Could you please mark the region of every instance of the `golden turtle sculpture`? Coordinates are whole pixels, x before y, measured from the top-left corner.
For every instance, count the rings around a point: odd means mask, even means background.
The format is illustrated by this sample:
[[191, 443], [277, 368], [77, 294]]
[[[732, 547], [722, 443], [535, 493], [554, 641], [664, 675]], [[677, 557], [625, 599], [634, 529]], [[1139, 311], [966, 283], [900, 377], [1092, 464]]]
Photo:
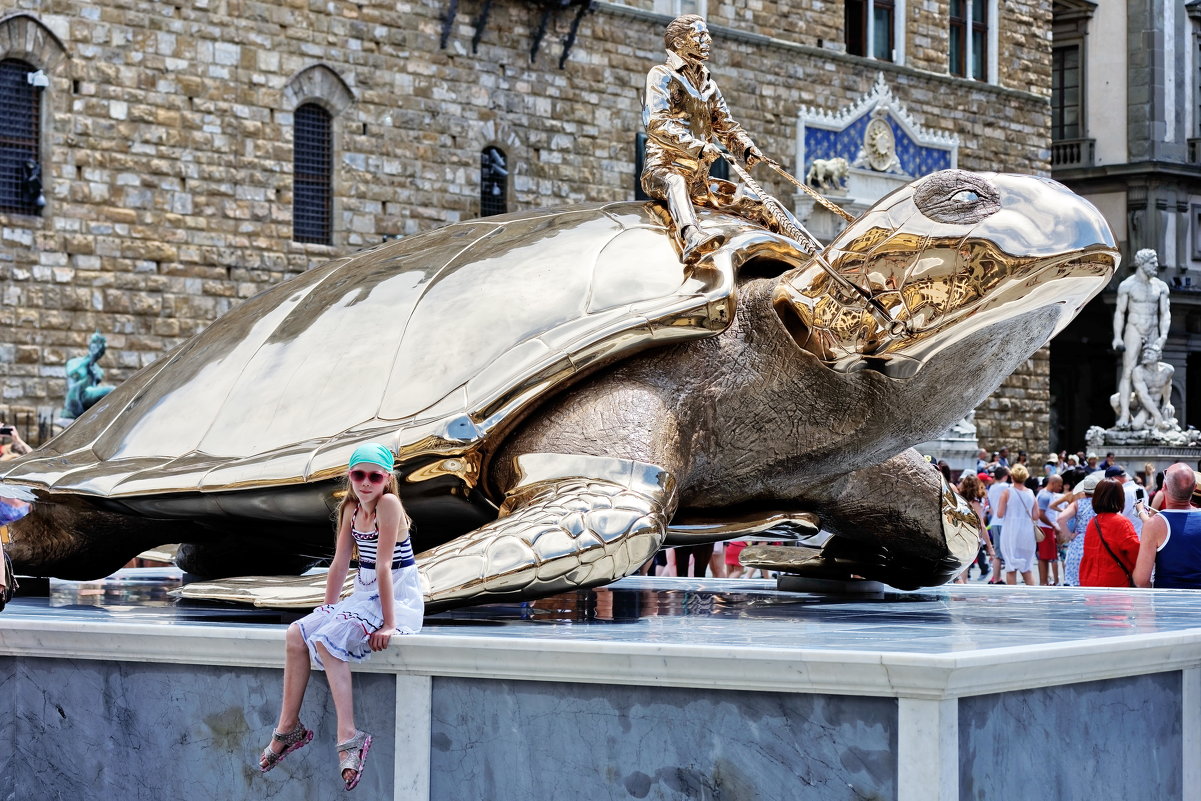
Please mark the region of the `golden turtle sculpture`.
[[[207, 577], [298, 571], [332, 549], [330, 517], [348, 455], [364, 441], [383, 441], [395, 450], [430, 610], [483, 601], [528, 598], [605, 583], [635, 571], [662, 545], [728, 538], [786, 522], [833, 533], [822, 549], [788, 570], [817, 577], [861, 577], [909, 588], [943, 583], [976, 554], [973, 514], [910, 447], [938, 435], [976, 406], [1107, 283], [1118, 261], [1111, 231], [1095, 208], [1052, 180], [951, 170], [925, 177], [881, 200], [814, 259], [789, 240], [734, 217], [708, 213], [705, 226], [723, 232], [725, 245], [687, 266], [655, 204], [617, 203], [536, 211], [458, 223], [322, 265], [254, 297], [119, 387], [43, 448], [0, 471], [4, 486], [32, 489], [35, 509], [15, 527], [11, 553], [24, 572], [82, 578], [104, 575], [147, 546], [178, 540], [180, 567]], [[319, 603], [320, 587], [250, 581], [193, 591], [275, 605]]]

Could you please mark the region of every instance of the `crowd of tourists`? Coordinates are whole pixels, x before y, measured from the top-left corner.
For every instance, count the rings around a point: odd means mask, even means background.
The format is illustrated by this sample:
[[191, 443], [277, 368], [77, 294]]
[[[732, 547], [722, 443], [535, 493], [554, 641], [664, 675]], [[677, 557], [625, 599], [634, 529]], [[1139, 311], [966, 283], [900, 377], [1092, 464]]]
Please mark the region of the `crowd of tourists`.
[[[1193, 505], [1201, 473], [1180, 462], [1159, 473], [1150, 463], [1133, 476], [1108, 452], [1102, 460], [1096, 453], [1060, 454], [1041, 463], [1041, 476], [1035, 476], [1024, 451], [1011, 460], [1007, 448], [994, 453], [979, 451], [975, 471], [964, 471], [956, 486], [979, 519], [980, 551], [977, 560], [955, 580], [962, 583], [972, 578], [994, 584], [1028, 584], [1094, 587], [1142, 587], [1201, 588], [1201, 509]], [[944, 462], [932, 462], [950, 480], [952, 475]]]

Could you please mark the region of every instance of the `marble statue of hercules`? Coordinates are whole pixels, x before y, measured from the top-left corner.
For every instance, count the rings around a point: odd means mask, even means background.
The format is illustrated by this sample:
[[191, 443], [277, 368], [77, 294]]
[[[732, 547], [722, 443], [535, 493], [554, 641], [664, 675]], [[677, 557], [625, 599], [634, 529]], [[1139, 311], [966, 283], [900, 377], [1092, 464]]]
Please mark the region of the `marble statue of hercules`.
[[1130, 408], [1135, 368], [1145, 347], [1152, 347], [1161, 352], [1166, 342], [1170, 324], [1169, 289], [1166, 283], [1156, 277], [1158, 266], [1157, 253], [1152, 249], [1142, 249], [1135, 254], [1136, 272], [1119, 284], [1114, 319], [1113, 348], [1122, 354], [1122, 371], [1119, 383], [1117, 428], [1130, 428], [1132, 424]]
[[723, 97], [705, 64], [709, 57], [712, 40], [703, 17], [686, 14], [673, 20], [665, 29], [664, 42], [668, 52], [666, 63], [652, 68], [648, 74], [644, 99], [643, 120], [647, 135], [645, 163], [640, 182], [647, 195], [666, 204], [684, 250], [684, 260], [721, 244], [719, 236], [705, 231], [698, 221], [694, 204], [738, 215], [777, 231], [778, 226], [766, 210], [758, 196], [745, 187], [709, 176], [710, 165], [722, 155], [714, 139], [751, 166], [765, 158], [742, 127], [733, 119]]

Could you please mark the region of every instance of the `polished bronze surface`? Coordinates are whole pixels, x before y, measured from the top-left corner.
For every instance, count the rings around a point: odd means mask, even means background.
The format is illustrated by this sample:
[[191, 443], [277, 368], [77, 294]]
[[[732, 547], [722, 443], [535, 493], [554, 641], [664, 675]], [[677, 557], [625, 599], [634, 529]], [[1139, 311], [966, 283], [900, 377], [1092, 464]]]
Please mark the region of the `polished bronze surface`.
[[[256, 297], [117, 389], [48, 446], [3, 468], [3, 485], [32, 488], [39, 501], [15, 530], [12, 553], [23, 568], [40, 574], [104, 574], [156, 542], [182, 541], [180, 564], [195, 573], [262, 572], [261, 564], [321, 555], [332, 543], [329, 519], [349, 451], [367, 439], [394, 445], [431, 609], [493, 598], [526, 598], [575, 586], [594, 586], [631, 571], [661, 543], [741, 536], [785, 521], [804, 533], [819, 526], [832, 534], [812, 570], [829, 577], [861, 576], [908, 588], [944, 582], [969, 558], [962, 503], [909, 447], [939, 434], [975, 406], [1106, 283], [1116, 261], [1112, 236], [1092, 206], [1048, 180], [1019, 176], [965, 176], [957, 172], [886, 198], [821, 254], [856, 289], [830, 292], [830, 274], [787, 238], [728, 215], [701, 210], [707, 229], [720, 231], [724, 244], [687, 265], [656, 204], [624, 203], [525, 213], [454, 225], [321, 266]], [[244, 581], [209, 587], [208, 597], [295, 605], [313, 600], [304, 584]], [[865, 310], [864, 291], [914, 333], [897, 332]]]
[[[952, 342], [945, 332], [981, 330], [1034, 308], [1054, 306], [1061, 310], [1053, 336], [1105, 285], [1118, 260], [1116, 246], [1101, 213], [1056, 182], [1027, 176], [969, 173], [951, 170], [930, 175], [888, 196], [846, 229], [825, 251], [826, 260], [839, 279], [816, 263], [785, 276], [776, 296], [785, 314], [795, 312], [801, 344], [838, 371], [872, 368], [898, 378], [913, 376]], [[871, 297], [873, 306], [863, 304], [864, 291]], [[885, 309], [887, 320], [881, 320], [876, 308]], [[901, 335], [891, 323], [906, 326]]]
[[[320, 266], [245, 303], [162, 361], [140, 372], [32, 458], [4, 468], [5, 481], [59, 492], [127, 499], [135, 509], [146, 496], [295, 485], [336, 477], [353, 449], [365, 441], [382, 441], [398, 452], [398, 466], [423, 462], [406, 476], [411, 483], [451, 474], [474, 488], [481, 468], [480, 441], [509, 426], [550, 390], [603, 363], [655, 345], [711, 335], [727, 326], [733, 314], [734, 269], [740, 259], [771, 247], [786, 251], [787, 246], [728, 216], [713, 221], [733, 237], [746, 232], [740, 247], [710, 258], [702, 268], [686, 268], [663, 239], [661, 221], [641, 203], [535, 212], [455, 225]], [[219, 514], [221, 509], [198, 496], [165, 499], [152, 510], [160, 514]], [[287, 508], [270, 508], [268, 514], [289, 516]], [[365, 337], [350, 326], [378, 332]]]

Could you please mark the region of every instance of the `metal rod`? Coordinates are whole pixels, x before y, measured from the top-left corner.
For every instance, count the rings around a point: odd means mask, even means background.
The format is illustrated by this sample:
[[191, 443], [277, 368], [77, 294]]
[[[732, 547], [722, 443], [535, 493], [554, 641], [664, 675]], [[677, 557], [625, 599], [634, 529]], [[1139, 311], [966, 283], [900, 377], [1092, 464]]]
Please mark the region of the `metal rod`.
[[850, 222], [854, 220], [854, 216], [832, 202], [813, 189], [790, 174], [778, 163], [770, 159], [765, 159], [765, 163], [777, 173], [805, 192], [826, 209]]
[[830, 265], [821, 252], [823, 248], [820, 242], [797, 221], [788, 214], [778, 199], [767, 193], [733, 157], [723, 152], [722, 155], [743, 181], [759, 198], [785, 234], [799, 243], [803, 251], [810, 254], [814, 260], [838, 286], [859, 296], [867, 304], [867, 309], [884, 329], [895, 335], [910, 335], [909, 325], [904, 321], [893, 319], [884, 306], [865, 289], [853, 282]]

